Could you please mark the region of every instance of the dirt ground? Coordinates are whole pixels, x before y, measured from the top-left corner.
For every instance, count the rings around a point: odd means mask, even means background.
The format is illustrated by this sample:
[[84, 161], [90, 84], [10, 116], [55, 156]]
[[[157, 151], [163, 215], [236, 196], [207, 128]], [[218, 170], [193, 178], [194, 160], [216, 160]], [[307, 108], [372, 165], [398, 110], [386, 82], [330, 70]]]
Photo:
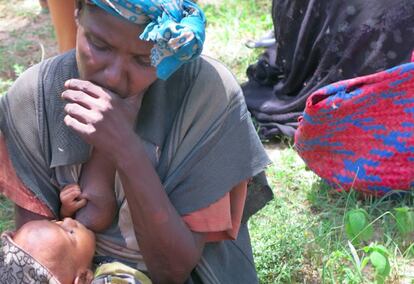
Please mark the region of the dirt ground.
[[36, 0], [15, 0], [15, 5], [10, 5], [8, 1], [0, 0], [0, 80], [4, 81], [9, 80], [13, 81], [24, 70], [28, 67], [39, 62], [43, 59], [57, 54], [57, 47], [49, 15], [40, 13], [40, 8]]

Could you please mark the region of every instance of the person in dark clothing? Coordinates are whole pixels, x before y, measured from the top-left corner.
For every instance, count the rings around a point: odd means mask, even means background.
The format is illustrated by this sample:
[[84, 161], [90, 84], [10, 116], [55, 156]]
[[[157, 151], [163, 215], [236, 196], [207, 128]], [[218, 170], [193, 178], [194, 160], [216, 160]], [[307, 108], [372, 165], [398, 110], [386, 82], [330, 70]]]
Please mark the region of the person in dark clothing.
[[273, 0], [272, 14], [276, 43], [262, 54], [259, 60], [248, 68], [247, 73], [249, 80], [243, 87], [247, 106], [258, 124], [261, 138], [271, 138], [279, 135], [293, 137], [298, 124], [297, 119], [304, 109], [306, 100], [312, 92], [333, 82], [377, 72], [405, 62], [409, 61], [414, 44], [414, 6], [411, 0], [382, 1], [372, 0], [333, 0], [329, 1], [321, 0]]

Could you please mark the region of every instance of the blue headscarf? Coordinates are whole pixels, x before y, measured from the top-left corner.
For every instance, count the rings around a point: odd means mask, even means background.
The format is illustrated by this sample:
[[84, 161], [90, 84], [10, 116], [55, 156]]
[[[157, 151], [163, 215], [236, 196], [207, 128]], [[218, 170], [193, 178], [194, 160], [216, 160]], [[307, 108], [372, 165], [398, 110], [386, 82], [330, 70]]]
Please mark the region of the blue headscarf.
[[140, 36], [140, 39], [156, 43], [151, 51], [151, 64], [157, 68], [157, 77], [161, 79], [165, 80], [183, 64], [197, 57], [201, 54], [205, 38], [205, 17], [201, 9], [194, 3], [189, 0], [88, 0], [111, 14], [122, 17], [135, 24], [146, 25], [146, 28]]

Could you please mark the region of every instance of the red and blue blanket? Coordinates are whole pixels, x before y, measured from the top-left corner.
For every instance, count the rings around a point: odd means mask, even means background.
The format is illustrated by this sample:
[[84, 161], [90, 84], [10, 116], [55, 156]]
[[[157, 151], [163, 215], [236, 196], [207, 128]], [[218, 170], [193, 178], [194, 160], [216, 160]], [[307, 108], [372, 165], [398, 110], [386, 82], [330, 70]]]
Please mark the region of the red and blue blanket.
[[310, 169], [333, 186], [341, 190], [348, 190], [352, 189], [377, 194], [382, 194], [395, 190], [408, 190], [414, 187], [414, 52], [412, 62], [395, 67], [379, 73], [338, 82], [327, 86], [313, 93], [307, 100], [306, 107], [295, 135], [295, 148]]

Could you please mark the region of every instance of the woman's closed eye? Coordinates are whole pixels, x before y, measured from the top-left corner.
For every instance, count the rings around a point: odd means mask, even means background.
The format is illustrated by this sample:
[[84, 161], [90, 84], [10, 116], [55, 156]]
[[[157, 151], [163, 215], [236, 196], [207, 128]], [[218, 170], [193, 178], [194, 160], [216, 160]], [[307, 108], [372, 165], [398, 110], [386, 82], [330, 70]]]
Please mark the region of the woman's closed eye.
[[87, 38], [89, 42], [96, 50], [103, 51], [109, 50], [110, 48], [107, 44], [92, 36], [87, 36]]
[[135, 62], [140, 65], [146, 67], [151, 67], [151, 60], [149, 55], [135, 55], [134, 58]]

